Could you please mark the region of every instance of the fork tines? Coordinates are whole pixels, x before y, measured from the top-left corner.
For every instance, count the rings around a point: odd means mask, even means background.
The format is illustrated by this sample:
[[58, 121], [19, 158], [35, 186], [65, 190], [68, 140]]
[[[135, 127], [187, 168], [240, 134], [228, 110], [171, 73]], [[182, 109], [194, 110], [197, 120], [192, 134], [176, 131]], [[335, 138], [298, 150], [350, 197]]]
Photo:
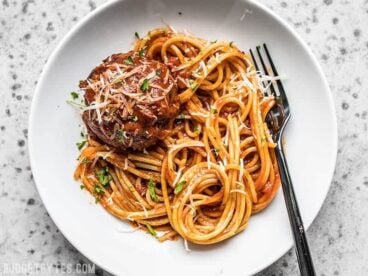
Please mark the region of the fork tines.
[[[269, 79], [265, 78], [261, 78], [265, 93], [268, 96], [272, 96], [276, 99], [276, 103], [266, 116], [266, 121], [275, 140], [279, 140], [282, 134], [283, 129], [290, 117], [290, 112], [289, 105], [284, 88], [280, 79], [277, 71], [266, 44], [261, 45], [263, 46], [257, 46], [256, 49], [257, 56], [256, 57], [251, 49], [250, 54], [252, 58], [255, 68], [261, 75], [270, 77]], [[261, 65], [262, 70], [261, 72], [259, 64]]]
[[[258, 71], [262, 74], [266, 76], [273, 77], [279, 77], [278, 71], [277, 70], [272, 59], [266, 44], [261, 45], [256, 47], [257, 56], [254, 55], [252, 50], [250, 48], [250, 54], [252, 58], [255, 68]], [[273, 96], [277, 99], [282, 102], [284, 108], [289, 108], [288, 102], [284, 88], [282, 83], [280, 79], [276, 78], [276, 80], [262, 80], [262, 83], [265, 88], [267, 94]], [[261, 72], [259, 64], [261, 64], [262, 70]], [[271, 93], [267, 93], [268, 90]], [[277, 85], [275, 85], [275, 81], [276, 82]]]

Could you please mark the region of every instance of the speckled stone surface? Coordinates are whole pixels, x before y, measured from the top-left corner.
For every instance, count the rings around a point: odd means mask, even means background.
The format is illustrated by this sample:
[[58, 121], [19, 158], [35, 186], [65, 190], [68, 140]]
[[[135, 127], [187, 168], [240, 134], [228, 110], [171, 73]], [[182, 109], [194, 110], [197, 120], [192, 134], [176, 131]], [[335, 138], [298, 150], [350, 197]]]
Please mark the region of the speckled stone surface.
[[[292, 1], [260, 0], [266, 5], [275, 11], [297, 30], [312, 49], [323, 68], [330, 84], [336, 105], [339, 128], [339, 147], [336, 170], [330, 191], [321, 211], [308, 232], [310, 245], [318, 275], [366, 275], [368, 271], [368, 141], [367, 137], [368, 83], [368, 0], [298, 0]], [[29, 164], [27, 148], [27, 123], [30, 104], [39, 75], [48, 57], [59, 41], [82, 17], [106, 1], [102, 0], [57, 1], [35, 0], [1, 0], [0, 5], [0, 188], [0, 263], [24, 263], [31, 262], [52, 264], [63, 275], [63, 263], [90, 263], [73, 246], [68, 243], [50, 219], [36, 191]], [[270, 267], [259, 273], [259, 275], [299, 275], [294, 251], [290, 250], [287, 254]], [[101, 269], [96, 269], [96, 275], [109, 275]]]

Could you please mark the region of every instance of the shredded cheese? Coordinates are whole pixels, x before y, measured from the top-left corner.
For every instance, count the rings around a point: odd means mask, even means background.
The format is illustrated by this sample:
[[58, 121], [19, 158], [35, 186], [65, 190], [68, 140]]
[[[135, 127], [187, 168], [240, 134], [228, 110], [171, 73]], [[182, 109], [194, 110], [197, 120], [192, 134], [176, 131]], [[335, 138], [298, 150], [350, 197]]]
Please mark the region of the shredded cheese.
[[251, 82], [249, 80], [246, 74], [242, 73], [243, 84], [245, 87], [249, 87], [250, 89], [254, 91], [255, 89], [255, 88]]
[[125, 158], [124, 163], [124, 170], [127, 170], [128, 168], [128, 158]]
[[239, 177], [239, 181], [241, 181], [243, 177], [244, 169], [244, 163], [243, 159], [240, 159], [240, 168]]
[[225, 171], [226, 170], [225, 167], [224, 163], [222, 161], [218, 161], [219, 166]]
[[[189, 207], [194, 213], [194, 217], [196, 213], [196, 210], [192, 204], [185, 204], [185, 206]], [[190, 198], [191, 200], [191, 197]]]
[[184, 246], [186, 251], [189, 252], [191, 251], [188, 245], [188, 243], [186, 239], [184, 237]]
[[80, 111], [83, 112], [89, 110], [98, 109], [106, 106], [111, 102], [107, 101], [106, 102], [98, 103], [93, 103], [90, 105], [85, 107]]
[[202, 70], [203, 74], [203, 77], [206, 77], [208, 74], [207, 68], [203, 60], [200, 61], [200, 66]]
[[146, 219], [147, 217], [148, 219], [148, 212], [144, 205], [141, 203], [137, 201], [135, 202], [142, 207], [144, 211]]
[[197, 116], [207, 118], [208, 116], [208, 114], [205, 114], [197, 112], [191, 112], [190, 115], [195, 116]]
[[226, 132], [223, 143], [224, 143], [225, 146], [228, 146], [229, 136], [229, 128], [227, 124], [226, 131]]
[[171, 186], [174, 187], [175, 187], [181, 176], [181, 173], [184, 168], [185, 167], [183, 167], [179, 169], [173, 182]]
[[174, 33], [178, 33], [174, 27], [170, 25], [168, 25], [169, 29]]
[[99, 153], [98, 155], [101, 156], [105, 161], [106, 159], [106, 158], [110, 157], [113, 152], [114, 154], [114, 150], [112, 150], [104, 154]]
[[207, 155], [207, 168], [210, 169], [211, 167], [210, 155], [208, 153]]

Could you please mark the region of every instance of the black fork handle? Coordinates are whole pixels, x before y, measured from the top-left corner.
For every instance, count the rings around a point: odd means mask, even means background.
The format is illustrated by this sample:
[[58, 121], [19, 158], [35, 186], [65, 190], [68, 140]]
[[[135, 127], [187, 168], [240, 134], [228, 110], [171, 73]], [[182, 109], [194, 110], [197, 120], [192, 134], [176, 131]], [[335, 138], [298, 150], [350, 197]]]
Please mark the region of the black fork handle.
[[283, 150], [281, 141], [277, 146], [275, 150], [276, 156], [278, 163], [284, 197], [287, 209], [288, 215], [292, 230], [295, 244], [296, 248], [297, 257], [300, 270], [302, 276], [314, 276], [315, 274], [312, 258], [309, 249], [302, 220], [297, 202], [294, 191], [287, 164]]

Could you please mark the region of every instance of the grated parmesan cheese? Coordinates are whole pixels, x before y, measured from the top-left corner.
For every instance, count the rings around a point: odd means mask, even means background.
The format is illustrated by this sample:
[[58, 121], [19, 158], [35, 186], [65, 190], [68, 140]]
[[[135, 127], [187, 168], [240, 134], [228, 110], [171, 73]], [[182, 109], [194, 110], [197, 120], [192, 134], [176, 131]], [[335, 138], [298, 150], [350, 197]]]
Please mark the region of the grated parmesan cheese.
[[148, 212], [144, 205], [141, 203], [137, 201], [135, 202], [140, 205], [143, 209], [145, 214], [145, 217], [148, 218]]
[[202, 70], [204, 76], [202, 77], [206, 77], [208, 74], [207, 68], [203, 60], [200, 61], [200, 66]]
[[183, 167], [179, 169], [173, 182], [171, 186], [174, 187], [175, 187], [177, 183], [181, 176], [181, 173], [184, 168], [185, 167]]
[[243, 177], [244, 171], [244, 163], [243, 159], [240, 159], [240, 168], [239, 177], [239, 181], [241, 181]]
[[128, 158], [125, 158], [124, 163], [124, 170], [127, 170], [128, 168]]
[[186, 251], [189, 252], [191, 251], [188, 245], [188, 243], [186, 239], [184, 239], [184, 246]]
[[208, 153], [207, 155], [207, 168], [210, 169], [211, 167], [210, 155]]

